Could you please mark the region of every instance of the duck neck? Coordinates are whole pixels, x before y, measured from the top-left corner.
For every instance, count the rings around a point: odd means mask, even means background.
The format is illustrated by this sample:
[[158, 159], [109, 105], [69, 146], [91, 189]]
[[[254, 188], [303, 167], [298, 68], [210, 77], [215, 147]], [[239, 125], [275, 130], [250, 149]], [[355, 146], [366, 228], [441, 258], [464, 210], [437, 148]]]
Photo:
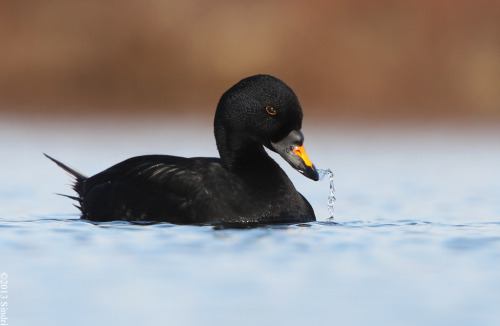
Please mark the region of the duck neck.
[[238, 174], [244, 173], [246, 171], [259, 171], [266, 170], [266, 167], [274, 167], [278, 165], [269, 157], [262, 145], [247, 138], [245, 138], [233, 133], [229, 133], [224, 127], [220, 126], [216, 130], [215, 134], [217, 146], [223, 165], [229, 170]]

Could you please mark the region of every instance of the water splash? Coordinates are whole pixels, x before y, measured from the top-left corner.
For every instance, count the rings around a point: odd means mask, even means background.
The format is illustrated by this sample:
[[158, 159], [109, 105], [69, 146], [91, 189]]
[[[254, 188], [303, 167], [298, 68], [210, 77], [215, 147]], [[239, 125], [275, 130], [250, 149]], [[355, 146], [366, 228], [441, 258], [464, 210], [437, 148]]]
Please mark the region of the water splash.
[[334, 175], [332, 171], [329, 169], [324, 170], [322, 169], [317, 169], [319, 175], [319, 179], [322, 181], [327, 174], [329, 177], [330, 191], [327, 204], [330, 215], [330, 217], [326, 220], [329, 221], [333, 221], [334, 219], [334, 204], [336, 199], [334, 195], [335, 194], [335, 190], [333, 180]]

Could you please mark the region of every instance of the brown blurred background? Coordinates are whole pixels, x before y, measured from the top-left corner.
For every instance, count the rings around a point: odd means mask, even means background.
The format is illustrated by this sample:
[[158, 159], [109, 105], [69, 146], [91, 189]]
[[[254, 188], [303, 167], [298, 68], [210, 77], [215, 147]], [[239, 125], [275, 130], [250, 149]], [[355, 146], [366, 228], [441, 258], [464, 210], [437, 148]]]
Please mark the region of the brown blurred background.
[[294, 1], [112, 0], [43, 0], [0, 1], [0, 113], [21, 116], [78, 116], [98, 114], [158, 114], [201, 113], [211, 115], [222, 92], [243, 77], [259, 73], [273, 74], [288, 83], [297, 93], [305, 109], [317, 113], [320, 117], [356, 119], [459, 119], [500, 120], [500, 0], [381, 0]]

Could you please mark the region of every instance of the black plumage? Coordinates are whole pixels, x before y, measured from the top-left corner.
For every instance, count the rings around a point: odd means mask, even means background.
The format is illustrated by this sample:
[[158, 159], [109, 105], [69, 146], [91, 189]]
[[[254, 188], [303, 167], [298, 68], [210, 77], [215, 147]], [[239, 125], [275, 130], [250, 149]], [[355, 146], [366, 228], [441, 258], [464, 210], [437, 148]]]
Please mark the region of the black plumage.
[[302, 112], [299, 102], [293, 91], [279, 79], [266, 75], [256, 75], [242, 80], [222, 95], [217, 108], [214, 123], [215, 138], [221, 158], [186, 158], [162, 155], [149, 155], [130, 158], [91, 177], [86, 176], [47, 155], [52, 160], [75, 177], [74, 189], [79, 196], [73, 198], [77, 200], [82, 213], [82, 218], [94, 221], [126, 220], [131, 221], [164, 221], [178, 224], [219, 223], [242, 224], [294, 223], [315, 221], [314, 211], [309, 203], [295, 188], [283, 170], [264, 150], [264, 146], [277, 152], [297, 170], [313, 180], [318, 180], [317, 171], [306, 155], [303, 146], [303, 137], [301, 132]]

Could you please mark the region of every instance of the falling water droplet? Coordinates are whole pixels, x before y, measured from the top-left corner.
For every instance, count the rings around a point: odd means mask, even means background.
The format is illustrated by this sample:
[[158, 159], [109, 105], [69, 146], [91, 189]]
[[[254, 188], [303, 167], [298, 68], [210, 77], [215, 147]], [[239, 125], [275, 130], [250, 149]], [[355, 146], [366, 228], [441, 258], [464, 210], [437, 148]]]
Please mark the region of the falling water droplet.
[[319, 179], [322, 181], [327, 174], [329, 177], [330, 192], [328, 197], [328, 201], [327, 204], [330, 215], [330, 217], [326, 220], [329, 221], [333, 221], [334, 219], [334, 204], [336, 199], [334, 195], [335, 194], [335, 190], [333, 180], [334, 175], [332, 171], [329, 169], [324, 170], [320, 169], [317, 169], [319, 175]]

